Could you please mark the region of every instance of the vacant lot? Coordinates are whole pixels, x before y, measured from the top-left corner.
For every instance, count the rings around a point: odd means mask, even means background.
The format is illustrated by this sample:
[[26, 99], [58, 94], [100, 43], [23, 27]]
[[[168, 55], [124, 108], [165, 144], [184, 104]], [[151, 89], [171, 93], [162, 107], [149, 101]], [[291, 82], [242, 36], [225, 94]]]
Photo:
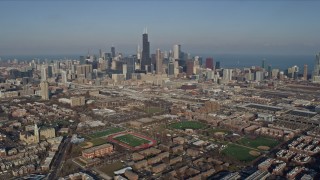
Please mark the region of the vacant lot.
[[115, 171], [119, 170], [123, 168], [123, 163], [122, 163], [119, 161], [111, 164], [104, 165], [98, 168], [98, 169], [111, 177], [114, 177], [114, 171]]
[[279, 140], [278, 142], [277, 140], [263, 137], [259, 137], [253, 138], [245, 137], [239, 140], [239, 144], [242, 144], [246, 146], [254, 148], [258, 148], [260, 146], [266, 146], [270, 148], [272, 148], [279, 144]]
[[182, 129], [180, 130], [191, 129], [202, 129], [206, 127], [206, 125], [200, 122], [194, 121], [180, 121], [182, 122], [178, 122], [170, 124], [169, 127], [176, 129]]
[[139, 145], [145, 144], [151, 142], [147, 140], [133, 135], [131, 134], [127, 134], [113, 138], [123, 143], [127, 144], [132, 147], [141, 146]]
[[225, 155], [238, 160], [240, 161], [249, 162], [255, 159], [256, 157], [250, 154], [251, 149], [234, 144], [228, 144], [226, 148], [222, 151], [223, 155], [224, 153]]

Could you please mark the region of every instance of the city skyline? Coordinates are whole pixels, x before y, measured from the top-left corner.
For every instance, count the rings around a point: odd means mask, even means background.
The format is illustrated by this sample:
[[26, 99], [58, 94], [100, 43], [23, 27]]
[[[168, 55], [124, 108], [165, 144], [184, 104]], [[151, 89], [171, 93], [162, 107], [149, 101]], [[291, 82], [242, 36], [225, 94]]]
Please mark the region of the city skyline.
[[231, 54], [295, 54], [299, 55], [314, 54], [319, 51], [320, 37], [316, 35], [320, 28], [316, 22], [319, 15], [317, 8], [320, 3], [315, 1], [297, 2], [282, 1], [278, 2], [256, 2], [250, 1], [240, 2], [200, 1], [189, 1], [185, 2], [179, 1], [148, 2], [144, 1], [122, 1], [118, 2], [114, 1], [103, 2], [99, 1], [82, 1], [75, 3], [71, 1], [62, 2], [16, 1], [1, 1], [0, 6], [0, 21], [2, 28], [0, 47], [0, 56], [17, 55], [44, 55], [83, 54], [89, 50], [94, 52], [100, 49], [109, 50], [111, 46], [115, 46], [118, 52], [123, 52], [129, 54], [135, 54], [138, 44], [142, 48], [141, 37], [144, 27], [148, 27], [150, 45], [150, 52], [155, 53], [158, 48], [162, 50], [170, 50], [174, 44], [181, 44], [184, 52], [208, 54], [226, 53]]

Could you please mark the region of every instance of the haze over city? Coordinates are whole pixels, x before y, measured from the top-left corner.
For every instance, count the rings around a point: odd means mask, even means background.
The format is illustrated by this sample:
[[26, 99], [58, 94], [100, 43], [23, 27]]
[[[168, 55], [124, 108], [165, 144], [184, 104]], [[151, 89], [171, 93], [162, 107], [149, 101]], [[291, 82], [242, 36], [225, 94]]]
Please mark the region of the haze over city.
[[320, 1], [252, 1], [166, 0], [162, 1], [148, 0], [112, 0], [108, 1], [92, 0], [67, 0], [63, 1], [43, 0], [14, 1], [0, 0], [0, 179], [65, 180], [85, 179], [90, 180], [270, 180], [276, 179], [305, 180], [320, 180], [320, 35], [319, 11]]
[[319, 50], [320, 40], [320, 26], [318, 22], [320, 2], [316, 1], [225, 1], [147, 1], [143, 0], [127, 1], [109, 1], [17, 1], [0, 1], [0, 20], [1, 28], [0, 55], [58, 55], [82, 54], [90, 50], [96, 53], [97, 49], [109, 48], [113, 44], [119, 51], [128, 54], [132, 54], [136, 52], [137, 45], [142, 43], [140, 35], [144, 27], [148, 28], [151, 43], [151, 52], [155, 52], [157, 48], [170, 50], [173, 44], [181, 44], [186, 52], [197, 54], [282, 54], [313, 55]]

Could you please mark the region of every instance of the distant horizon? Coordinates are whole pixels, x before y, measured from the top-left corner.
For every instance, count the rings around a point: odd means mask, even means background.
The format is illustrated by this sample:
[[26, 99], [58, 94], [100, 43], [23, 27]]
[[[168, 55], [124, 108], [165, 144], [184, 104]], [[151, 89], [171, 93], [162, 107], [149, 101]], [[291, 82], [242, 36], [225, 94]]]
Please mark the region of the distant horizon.
[[74, 3], [74, 1], [17, 1], [0, 1], [0, 22], [1, 26], [0, 43], [0, 56], [46, 54], [76, 54], [80, 52], [95, 51], [99, 49], [108, 49], [113, 45], [121, 52], [131, 54], [136, 51], [138, 44], [141, 48], [143, 28], [148, 27], [149, 40], [152, 54], [158, 48], [165, 50], [171, 49], [174, 44], [181, 44], [184, 52], [196, 52], [200, 54], [212, 53], [253, 54], [314, 54], [320, 51], [320, 26], [318, 22], [320, 2], [316, 1], [209, 1], [205, 0], [173, 1], [147, 1], [143, 0], [123, 1], [89, 1], [85, 0]]
[[[184, 52], [186, 53], [190, 53], [191, 57], [193, 57], [198, 56], [203, 58], [219, 56], [259, 56], [263, 58], [266, 57], [270, 56], [281, 57], [281, 56], [286, 57], [301, 57], [310, 56], [315, 57], [320, 51], [318, 53], [310, 54], [266, 54], [260, 53], [231, 53], [233, 52], [227, 53], [200, 53]], [[68, 54], [49, 54], [25, 55], [21, 54], [15, 55], [0, 55], [0, 58], [37, 58], [42, 57], [40, 58], [49, 57], [47, 58], [54, 57], [76, 57], [85, 56], [88, 54], [86, 53], [70, 53]], [[117, 52], [115, 53], [120, 53], [124, 54], [124, 57], [135, 55], [137, 54], [135, 53]], [[99, 52], [99, 50], [95, 51], [97, 52], [91, 53], [90, 51], [89, 55], [96, 55], [98, 58]], [[155, 54], [155, 52], [151, 52], [151, 54]], [[111, 53], [109, 52], [104, 52], [107, 53]]]

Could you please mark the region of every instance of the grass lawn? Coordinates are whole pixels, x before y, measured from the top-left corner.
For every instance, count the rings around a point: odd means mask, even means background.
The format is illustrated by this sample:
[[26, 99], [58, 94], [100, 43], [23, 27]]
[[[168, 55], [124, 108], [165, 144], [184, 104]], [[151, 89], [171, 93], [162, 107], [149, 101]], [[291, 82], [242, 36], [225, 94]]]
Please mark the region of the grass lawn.
[[263, 137], [259, 137], [261, 136], [258, 137], [254, 139], [248, 138], [250, 137], [245, 137], [241, 138], [238, 142], [240, 143], [238, 144], [242, 144], [246, 146], [256, 148], [260, 146], [267, 146], [271, 148], [272, 148], [278, 145], [279, 143], [280, 142], [274, 139], [271, 139]]
[[96, 138], [98, 139], [94, 139], [89, 142], [93, 143], [93, 146], [98, 146], [104, 144], [108, 142], [106, 139], [100, 138]]
[[139, 146], [143, 144], [149, 143], [149, 141], [145, 139], [135, 136], [131, 134], [125, 134], [125, 135], [113, 138], [121, 142], [129, 145], [130, 146], [134, 147]]
[[117, 133], [125, 130], [122, 129], [117, 127], [113, 127], [115, 128], [111, 128], [103, 131], [98, 132], [88, 135], [89, 137], [93, 139], [101, 137], [110, 135], [111, 134]]
[[228, 156], [236, 159], [240, 161], [243, 161], [248, 162], [254, 160], [256, 157], [253, 156], [248, 153], [252, 150], [251, 149], [234, 144], [228, 144], [226, 148], [222, 151], [222, 153]]
[[112, 172], [119, 170], [123, 168], [123, 163], [122, 163], [119, 161], [111, 164], [108, 164], [98, 168], [98, 169], [111, 177], [114, 177], [114, 173]]
[[144, 109], [144, 113], [145, 112], [149, 114], [157, 113], [162, 111], [163, 110], [159, 107], [147, 107]]
[[184, 130], [187, 129], [202, 129], [206, 127], [206, 124], [200, 123], [202, 122], [192, 121], [180, 121], [182, 122], [178, 122], [170, 124], [169, 127], [176, 129], [180, 129]]
[[92, 143], [93, 147], [96, 146], [98, 146], [104, 144], [108, 142], [106, 139], [100, 138], [95, 138], [97, 139], [93, 139], [89, 141], [85, 141], [80, 144], [81, 147], [83, 147], [87, 146], [87, 142]]

